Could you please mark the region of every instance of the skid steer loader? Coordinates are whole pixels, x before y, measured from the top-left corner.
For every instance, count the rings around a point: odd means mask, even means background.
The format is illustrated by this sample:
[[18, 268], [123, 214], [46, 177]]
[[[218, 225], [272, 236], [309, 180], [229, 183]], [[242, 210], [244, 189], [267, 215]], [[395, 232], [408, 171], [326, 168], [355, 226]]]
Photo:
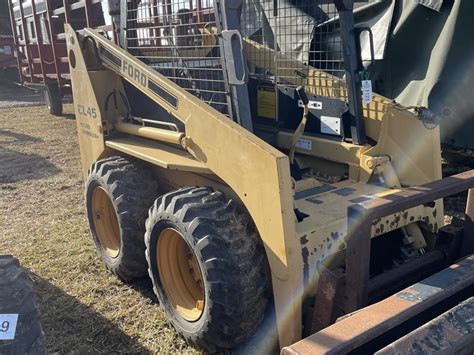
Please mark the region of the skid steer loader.
[[271, 338], [272, 324], [276, 330], [277, 345], [288, 353], [348, 352], [359, 349], [381, 349], [427, 321], [427, 313], [434, 319], [455, 306], [472, 312], [472, 289], [474, 274], [472, 210], [445, 226], [442, 198], [474, 188], [474, 170], [442, 180], [438, 118], [423, 107], [404, 107], [373, 92], [360, 56], [360, 36], [372, 37], [369, 28], [354, 28], [353, 0], [201, 1], [133, 0], [108, 3], [117, 33], [113, 41], [107, 33], [88, 28], [78, 31], [65, 26], [90, 230], [100, 255], [109, 270], [125, 281], [149, 273], [158, 301], [174, 327], [192, 344], [210, 351], [228, 350], [249, 342], [260, 343], [259, 353], [274, 349], [260, 340]]

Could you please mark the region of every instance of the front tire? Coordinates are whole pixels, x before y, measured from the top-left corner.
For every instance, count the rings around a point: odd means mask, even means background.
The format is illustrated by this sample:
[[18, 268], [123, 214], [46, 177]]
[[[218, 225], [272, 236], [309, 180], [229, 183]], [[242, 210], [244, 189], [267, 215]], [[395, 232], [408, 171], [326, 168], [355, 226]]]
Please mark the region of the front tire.
[[209, 351], [231, 349], [249, 337], [263, 319], [267, 303], [265, 292], [268, 282], [265, 270], [265, 256], [247, 216], [236, 211], [236, 205], [232, 200], [227, 201], [222, 193], [203, 187], [187, 187], [166, 194], [156, 200], [150, 211], [146, 224], [145, 242], [149, 273], [153, 283], [154, 291], [170, 321], [180, 334], [193, 344]]
[[147, 266], [144, 254], [145, 250], [144, 238], [145, 224], [148, 208], [153, 202], [157, 189], [157, 185], [149, 168], [135, 159], [119, 157], [112, 157], [95, 162], [91, 166], [85, 192], [87, 215], [90, 230], [98, 252], [108, 269], [114, 274], [125, 281], [146, 275]]

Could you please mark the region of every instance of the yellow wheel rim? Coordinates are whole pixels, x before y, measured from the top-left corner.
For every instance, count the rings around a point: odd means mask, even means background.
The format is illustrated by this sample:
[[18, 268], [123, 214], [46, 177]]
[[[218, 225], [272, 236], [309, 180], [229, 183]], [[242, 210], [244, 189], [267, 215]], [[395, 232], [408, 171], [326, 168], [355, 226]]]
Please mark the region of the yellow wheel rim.
[[156, 254], [159, 276], [166, 295], [177, 313], [183, 318], [188, 321], [197, 321], [201, 316], [204, 309], [205, 299], [202, 273], [195, 255], [180, 233], [176, 230], [171, 228], [166, 228], [161, 233], [158, 239]]
[[96, 234], [103, 250], [105, 251], [106, 255], [112, 258], [116, 258], [119, 254], [121, 245], [119, 226], [116, 213], [112, 202], [106, 192], [102, 187], [96, 187], [92, 194], [92, 215]]

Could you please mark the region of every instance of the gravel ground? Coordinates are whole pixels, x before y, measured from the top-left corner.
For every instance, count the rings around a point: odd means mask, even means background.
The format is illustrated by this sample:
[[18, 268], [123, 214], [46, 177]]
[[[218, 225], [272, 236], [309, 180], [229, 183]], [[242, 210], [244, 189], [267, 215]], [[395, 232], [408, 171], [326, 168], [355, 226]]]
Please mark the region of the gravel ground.
[[166, 322], [146, 278], [129, 285], [123, 283], [108, 273], [96, 254], [94, 245], [88, 231], [83, 202], [83, 183], [81, 175], [75, 124], [72, 105], [65, 105], [65, 118], [50, 116], [44, 107], [21, 107], [0, 110], [0, 254], [14, 254], [31, 272], [49, 352], [102, 353], [120, 352], [131, 353], [192, 351]]
[[44, 100], [43, 96], [41, 92], [31, 90], [13, 83], [5, 81], [0, 81], [0, 108], [26, 107], [43, 105]]

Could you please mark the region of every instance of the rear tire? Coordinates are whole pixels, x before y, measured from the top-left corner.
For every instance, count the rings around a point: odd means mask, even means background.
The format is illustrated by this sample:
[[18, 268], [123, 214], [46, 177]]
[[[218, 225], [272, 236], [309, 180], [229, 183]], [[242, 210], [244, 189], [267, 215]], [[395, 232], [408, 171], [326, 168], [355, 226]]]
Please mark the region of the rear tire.
[[[265, 270], [265, 255], [257, 236], [247, 216], [236, 211], [236, 205], [233, 200], [227, 201], [222, 193], [203, 187], [187, 187], [164, 195], [155, 201], [147, 219], [145, 239], [147, 260], [155, 294], [173, 326], [191, 343], [212, 352], [233, 348], [251, 335], [263, 319], [267, 303], [265, 292], [268, 282]], [[202, 285], [201, 290], [192, 283], [193, 277], [197, 283]], [[189, 263], [189, 268], [186, 264], [186, 256]], [[184, 265], [179, 265], [181, 259]]]
[[125, 281], [146, 275], [147, 266], [144, 254], [145, 252], [144, 236], [147, 211], [156, 196], [157, 186], [150, 169], [139, 161], [131, 158], [113, 157], [95, 162], [90, 168], [85, 193], [87, 216], [90, 230], [98, 252], [108, 269], [114, 274]]
[[56, 116], [62, 116], [63, 110], [62, 95], [59, 88], [56, 84], [47, 84], [44, 93], [45, 103], [49, 113]]
[[[43, 333], [41, 327], [31, 282], [26, 271], [20, 267], [19, 261], [10, 255], [0, 256], [0, 315], [11, 314], [18, 315], [14, 339], [10, 340], [1, 340], [2, 333], [0, 333], [0, 354], [45, 354], [44, 339]], [[13, 323], [2, 321], [0, 324], [0, 332], [2, 328], [5, 336], [7, 328], [14, 327]]]

